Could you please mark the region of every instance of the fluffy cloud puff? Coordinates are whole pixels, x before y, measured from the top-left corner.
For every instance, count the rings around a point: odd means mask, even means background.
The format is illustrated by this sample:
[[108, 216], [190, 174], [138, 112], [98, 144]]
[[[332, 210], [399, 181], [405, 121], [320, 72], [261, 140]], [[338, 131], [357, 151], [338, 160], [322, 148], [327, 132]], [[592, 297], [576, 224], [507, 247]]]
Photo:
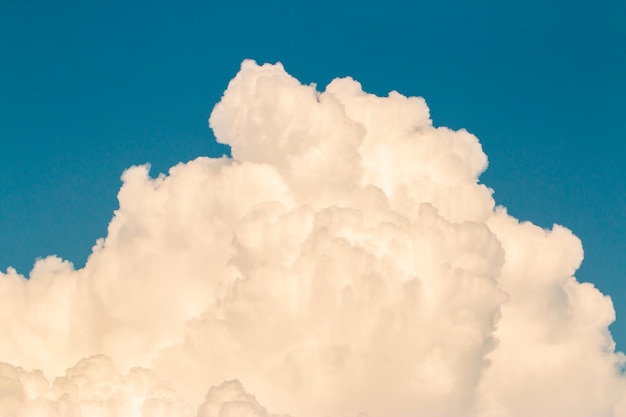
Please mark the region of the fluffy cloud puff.
[[298, 82], [278, 64], [261, 66], [246, 60], [212, 113], [209, 123], [219, 141], [231, 146], [232, 158], [201, 158], [172, 167], [167, 175], [150, 178], [148, 166], [132, 167], [124, 173], [118, 208], [109, 226], [107, 237], [98, 241], [82, 270], [54, 256], [37, 261], [28, 279], [10, 268], [0, 276], [0, 383], [0, 416], [135, 416], [268, 417], [270, 412], [300, 416], [347, 416], [364, 412], [371, 416], [481, 416], [485, 417], [626, 416], [626, 381], [621, 373], [625, 357], [616, 351], [607, 326], [615, 319], [611, 300], [588, 283], [578, 283], [573, 275], [583, 258], [582, 244], [569, 230], [556, 224], [550, 231], [515, 219], [493, 201], [491, 190], [477, 180], [488, 162], [475, 135], [432, 125], [425, 100], [392, 92], [386, 98], [368, 94], [351, 78], [336, 79], [322, 92]]

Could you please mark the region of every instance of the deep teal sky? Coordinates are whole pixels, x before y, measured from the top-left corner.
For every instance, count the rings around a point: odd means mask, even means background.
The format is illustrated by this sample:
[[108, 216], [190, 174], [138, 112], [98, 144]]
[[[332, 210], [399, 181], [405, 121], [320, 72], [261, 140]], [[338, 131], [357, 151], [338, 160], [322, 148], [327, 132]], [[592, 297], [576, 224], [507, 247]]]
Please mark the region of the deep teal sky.
[[626, 3], [622, 0], [586, 2], [578, 1], [435, 1], [306, 1], [302, 0], [146, 2], [86, 1], [43, 2], [4, 0], [0, 6], [0, 271], [11, 265], [26, 275], [36, 258], [56, 253], [82, 267], [97, 237], [103, 237], [114, 209], [122, 171], [132, 165], [151, 162], [154, 176], [173, 165], [203, 155], [219, 156], [227, 150], [215, 144], [206, 121], [244, 57], [263, 62], [281, 61], [293, 76], [323, 88], [333, 77], [350, 75], [361, 82], [366, 91], [385, 95], [391, 90], [426, 97], [435, 124], [468, 130], [478, 136], [491, 163], [481, 180], [495, 190], [495, 199], [517, 217], [549, 228], [554, 222], [567, 226], [583, 240], [586, 256], [577, 278], [592, 282], [615, 300], [619, 321], [611, 328], [621, 350], [626, 348]]

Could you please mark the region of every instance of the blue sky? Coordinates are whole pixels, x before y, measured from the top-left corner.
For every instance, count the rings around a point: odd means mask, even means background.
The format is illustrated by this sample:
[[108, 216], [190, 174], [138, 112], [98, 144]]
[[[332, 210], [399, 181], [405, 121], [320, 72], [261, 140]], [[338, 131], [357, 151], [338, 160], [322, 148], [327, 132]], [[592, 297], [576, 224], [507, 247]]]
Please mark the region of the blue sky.
[[48, 2], [1, 2], [0, 7], [0, 193], [0, 270], [12, 265], [26, 275], [36, 258], [56, 253], [82, 267], [96, 239], [103, 236], [116, 205], [121, 173], [130, 166], [150, 162], [153, 175], [201, 155], [217, 156], [228, 151], [215, 143], [206, 119], [243, 59], [284, 63], [286, 70], [305, 83], [315, 82], [322, 89], [332, 78], [349, 75], [361, 82], [365, 91], [385, 95], [391, 90], [426, 98], [435, 125], [467, 129], [478, 136], [491, 163], [481, 180], [495, 190], [495, 199], [517, 217], [548, 228], [555, 222], [572, 229], [583, 241], [586, 256], [577, 278], [594, 283], [615, 302], [619, 321], [611, 328], [622, 350], [626, 349], [626, 136], [624, 126], [626, 103], [626, 5], [624, 1], [572, 2], [430, 1], [340, 2], [279, 0], [273, 1], [183, 2], [66, 2], [52, 7]]

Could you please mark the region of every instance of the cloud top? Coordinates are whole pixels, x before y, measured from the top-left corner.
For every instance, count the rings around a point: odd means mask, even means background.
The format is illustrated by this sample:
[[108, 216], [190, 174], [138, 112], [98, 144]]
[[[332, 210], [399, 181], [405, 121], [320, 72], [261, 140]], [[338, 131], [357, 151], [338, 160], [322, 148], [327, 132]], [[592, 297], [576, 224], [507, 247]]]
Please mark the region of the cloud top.
[[85, 267], [77, 270], [56, 256], [37, 261], [28, 280], [10, 268], [0, 276], [0, 394], [0, 415], [83, 416], [190, 416], [207, 417], [270, 416], [269, 412], [299, 416], [440, 416], [523, 417], [532, 416], [626, 416], [624, 356], [616, 352], [607, 326], [615, 319], [611, 300], [588, 283], [579, 283], [573, 275], [583, 259], [582, 243], [567, 229], [556, 224], [550, 231], [516, 220], [494, 202], [491, 190], [478, 181], [488, 162], [477, 138], [466, 131], [433, 126], [425, 100], [392, 92], [385, 98], [363, 92], [360, 84], [350, 78], [336, 79], [322, 93], [287, 74], [282, 66], [245, 61], [208, 120], [218, 140], [232, 147], [232, 159], [201, 158], [172, 167], [168, 174], [151, 179], [147, 165], [125, 171], [117, 209], [105, 237], [97, 243]]

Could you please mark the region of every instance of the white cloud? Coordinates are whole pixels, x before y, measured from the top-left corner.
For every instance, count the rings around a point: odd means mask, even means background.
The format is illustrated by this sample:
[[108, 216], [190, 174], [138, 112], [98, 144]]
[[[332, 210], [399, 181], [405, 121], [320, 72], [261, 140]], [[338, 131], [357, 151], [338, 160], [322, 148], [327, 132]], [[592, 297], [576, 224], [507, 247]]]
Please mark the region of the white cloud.
[[613, 304], [590, 284], [579, 284], [573, 276], [583, 257], [581, 242], [561, 225], [548, 231], [514, 219], [494, 203], [491, 190], [477, 181], [488, 162], [477, 139], [468, 132], [433, 127], [425, 100], [391, 92], [387, 98], [364, 93], [356, 80], [336, 79], [321, 93], [289, 76], [280, 64], [259, 66], [246, 60], [211, 115], [210, 124], [218, 140], [231, 146], [233, 159], [199, 159], [173, 167], [167, 176], [151, 179], [145, 165], [126, 170], [119, 196], [120, 206], [83, 270], [55, 257], [37, 261], [28, 281], [11, 269], [0, 277], [0, 363], [0, 416], [187, 416], [197, 412], [198, 417], [270, 416], [269, 412], [300, 416], [353, 416], [363, 412], [371, 416], [626, 416], [626, 381], [619, 372], [625, 358], [616, 352], [607, 326], [614, 320]]

